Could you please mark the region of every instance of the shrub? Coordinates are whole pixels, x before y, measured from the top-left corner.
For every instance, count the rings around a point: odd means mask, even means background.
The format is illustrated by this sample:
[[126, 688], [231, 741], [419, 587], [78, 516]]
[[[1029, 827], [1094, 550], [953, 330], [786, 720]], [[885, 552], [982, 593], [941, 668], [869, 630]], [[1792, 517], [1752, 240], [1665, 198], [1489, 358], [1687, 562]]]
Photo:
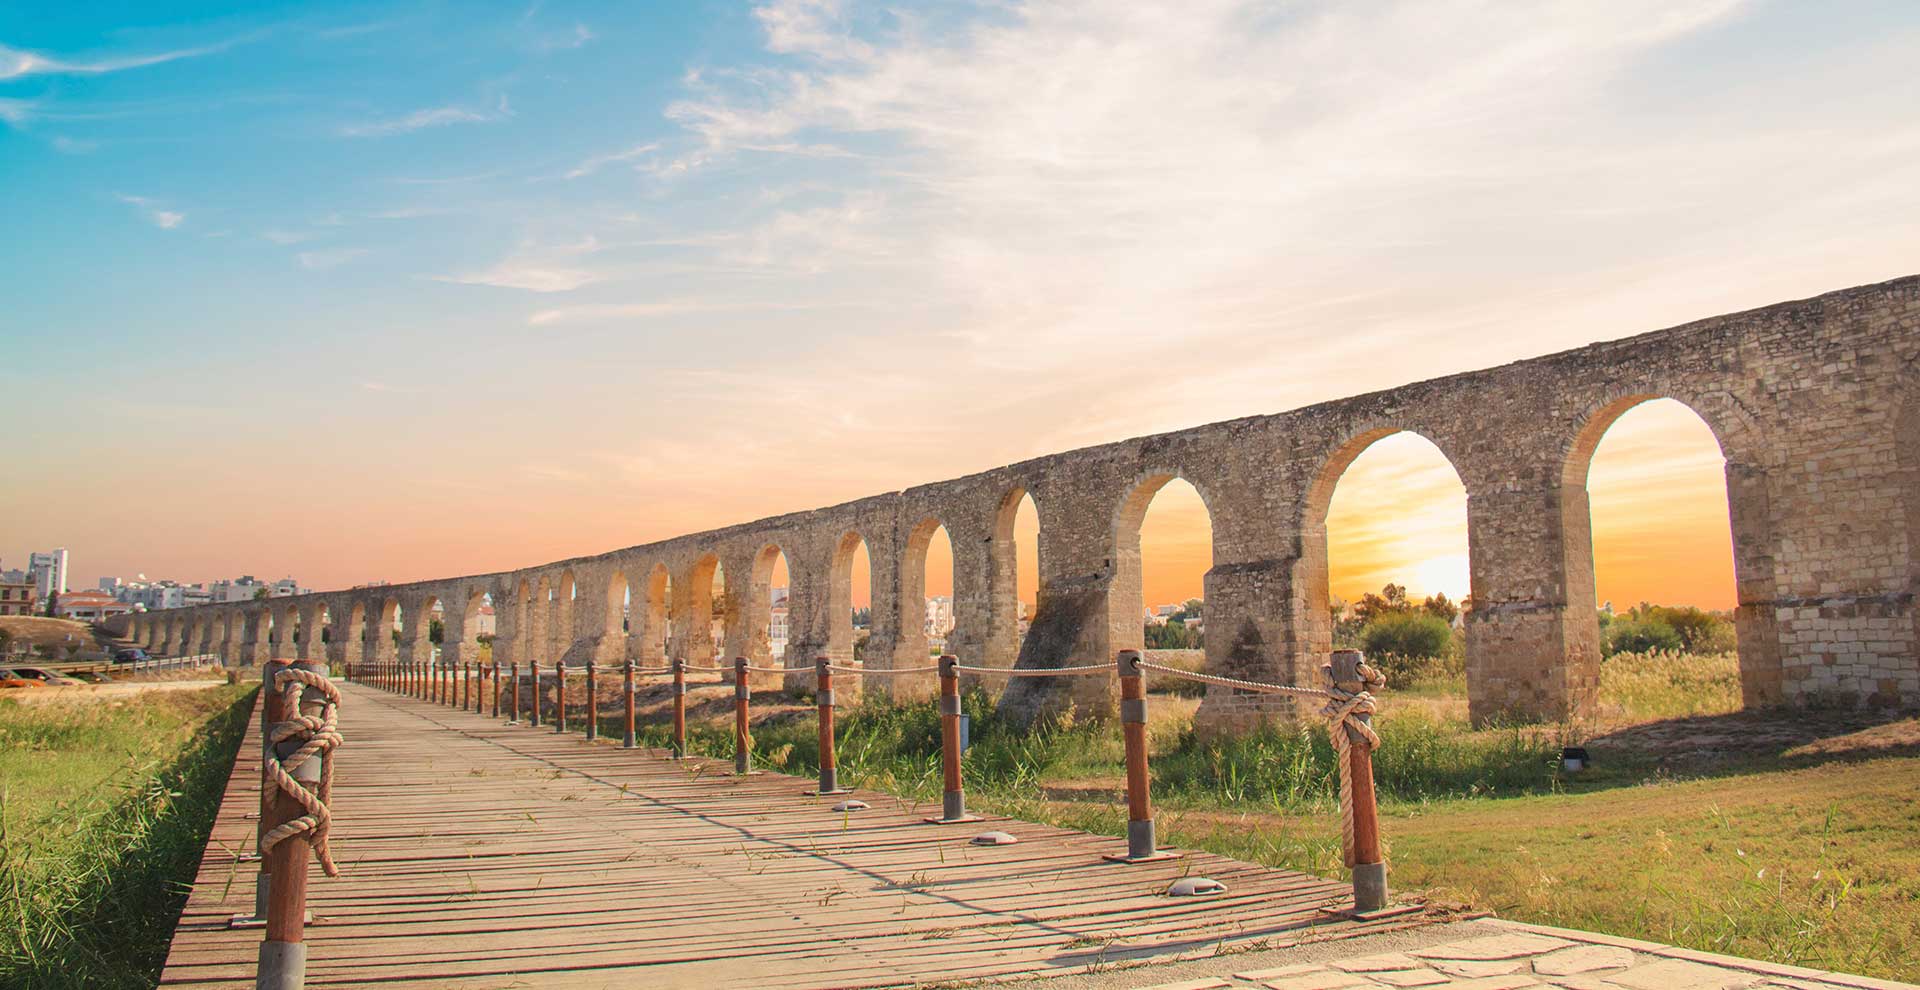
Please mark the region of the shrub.
[[1601, 645], [1603, 653], [1608, 656], [1618, 653], [1680, 652], [1683, 646], [1681, 637], [1675, 629], [1661, 618], [1615, 617], [1606, 627]]
[[1411, 660], [1428, 660], [1445, 656], [1452, 639], [1451, 627], [1443, 620], [1431, 614], [1404, 612], [1384, 614], [1370, 621], [1362, 630], [1360, 636], [1361, 648], [1370, 655], [1384, 658], [1389, 656]]

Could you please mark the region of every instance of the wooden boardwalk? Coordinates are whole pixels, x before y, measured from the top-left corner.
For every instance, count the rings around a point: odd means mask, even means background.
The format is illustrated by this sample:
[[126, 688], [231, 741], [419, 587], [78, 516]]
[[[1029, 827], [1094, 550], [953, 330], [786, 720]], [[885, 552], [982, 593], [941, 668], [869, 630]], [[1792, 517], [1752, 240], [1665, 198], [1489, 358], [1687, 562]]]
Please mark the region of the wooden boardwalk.
[[[1357, 923], [1321, 910], [1350, 900], [1346, 884], [1207, 855], [1129, 867], [1101, 861], [1124, 841], [1003, 818], [957, 827], [923, 824], [928, 809], [867, 792], [867, 811], [835, 813], [830, 800], [801, 796], [811, 782], [777, 774], [732, 778], [721, 760], [672, 761], [657, 751], [625, 750], [343, 683], [345, 735], [335, 790], [335, 852], [345, 876], [310, 883], [309, 985], [441, 987], [858, 987], [912, 985], [1073, 972], [1133, 959], [1205, 955], [1227, 945], [1279, 945], [1355, 935], [1422, 923], [1417, 914]], [[259, 748], [257, 718], [239, 758], [160, 982], [169, 987], [251, 987], [261, 932], [227, 928], [229, 916], [250, 911], [256, 865], [235, 860], [253, 841]], [[1222, 880], [1230, 892], [1210, 898], [1168, 898], [1162, 891], [1188, 873]], [[1016, 846], [977, 847], [968, 840], [989, 827], [1019, 836]]]

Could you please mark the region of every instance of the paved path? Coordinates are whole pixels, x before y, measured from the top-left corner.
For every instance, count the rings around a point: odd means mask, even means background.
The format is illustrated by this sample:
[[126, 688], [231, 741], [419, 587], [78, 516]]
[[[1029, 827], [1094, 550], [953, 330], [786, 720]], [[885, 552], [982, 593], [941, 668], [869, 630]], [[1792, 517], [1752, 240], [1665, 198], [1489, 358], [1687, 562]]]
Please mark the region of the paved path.
[[[835, 813], [829, 800], [801, 796], [809, 782], [773, 773], [736, 779], [718, 761], [685, 761], [554, 734], [348, 684], [343, 686], [344, 748], [335, 787], [336, 853], [346, 877], [311, 882], [310, 986], [527, 987], [868, 987], [1096, 971], [1141, 958], [1203, 958], [1233, 947], [1300, 944], [1426, 924], [1416, 913], [1359, 924], [1322, 910], [1351, 902], [1347, 885], [1199, 853], [1183, 859], [1131, 867], [1101, 861], [1121, 840], [1006, 819], [965, 826], [924, 825], [926, 810], [871, 793], [867, 812]], [[258, 770], [257, 726], [242, 751], [161, 979], [162, 986], [250, 987], [260, 932], [227, 928], [228, 917], [250, 910], [255, 867], [234, 857], [252, 844]], [[1189, 872], [1224, 881], [1229, 893], [1209, 898], [1168, 898], [1167, 885]], [[989, 827], [1017, 835], [1017, 846], [977, 847], [968, 839]]]

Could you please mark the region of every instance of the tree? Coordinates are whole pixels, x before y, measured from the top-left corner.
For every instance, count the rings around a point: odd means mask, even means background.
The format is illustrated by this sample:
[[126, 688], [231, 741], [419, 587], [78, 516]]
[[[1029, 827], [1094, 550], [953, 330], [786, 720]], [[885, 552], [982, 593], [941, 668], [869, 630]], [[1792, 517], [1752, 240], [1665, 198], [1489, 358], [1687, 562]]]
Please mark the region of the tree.
[[256, 589], [252, 596], [252, 600], [263, 600], [269, 597], [270, 593], [269, 589], [265, 587], [261, 587]]
[[1607, 626], [1602, 641], [1602, 652], [1609, 656], [1620, 652], [1639, 653], [1682, 650], [1683, 642], [1679, 634], [1666, 622], [1658, 618], [1631, 613], [1627, 616], [1614, 618]]
[[1452, 603], [1442, 591], [1427, 598], [1422, 602], [1420, 607], [1423, 612], [1438, 618], [1450, 624], [1456, 619], [1460, 612], [1459, 607]]
[[429, 642], [436, 644], [442, 644], [444, 640], [444, 623], [442, 619], [436, 618], [430, 620], [429, 633]]
[[49, 591], [45, 616], [50, 618], [54, 618], [58, 617], [58, 605], [60, 594], [56, 591]]
[[1148, 649], [1201, 649], [1201, 634], [1196, 630], [1190, 628], [1183, 622], [1171, 620], [1161, 625], [1145, 624], [1144, 646]]

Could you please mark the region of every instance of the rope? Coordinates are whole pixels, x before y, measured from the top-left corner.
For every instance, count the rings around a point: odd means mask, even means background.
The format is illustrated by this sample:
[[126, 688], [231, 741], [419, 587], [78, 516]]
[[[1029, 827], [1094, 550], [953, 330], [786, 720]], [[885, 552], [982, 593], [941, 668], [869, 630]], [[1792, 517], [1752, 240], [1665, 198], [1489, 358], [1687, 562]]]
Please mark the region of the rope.
[[[260, 840], [259, 849], [263, 856], [283, 840], [308, 832], [313, 850], [326, 875], [334, 878], [341, 874], [330, 856], [329, 835], [331, 820], [329, 804], [335, 761], [328, 755], [345, 742], [337, 727], [339, 692], [326, 676], [316, 672], [287, 668], [277, 673], [275, 686], [283, 695], [281, 704], [292, 715], [270, 727], [263, 768], [266, 778], [288, 797], [298, 802], [307, 812], [272, 829]], [[322, 758], [320, 781], [312, 790], [290, 773], [313, 758]], [[300, 714], [299, 705], [305, 688], [320, 690], [324, 697], [320, 715]], [[300, 747], [284, 761], [277, 754], [277, 744], [290, 739], [302, 740]]]
[[[1353, 745], [1360, 745], [1370, 752], [1379, 746], [1379, 735], [1358, 716], [1374, 714], [1377, 702], [1371, 691], [1385, 686], [1385, 677], [1362, 660], [1358, 665], [1357, 673], [1361, 680], [1337, 682], [1325, 693], [1329, 699], [1322, 712], [1328, 719], [1330, 736], [1339, 765], [1339, 800], [1342, 818], [1342, 837], [1345, 862], [1349, 869], [1355, 865], [1354, 813], [1351, 764], [1348, 753]], [[1361, 737], [1357, 743], [1350, 737], [1349, 728]]]
[[747, 665], [744, 669], [750, 672], [765, 673], [794, 674], [813, 674], [816, 670], [812, 667], [766, 667]]
[[828, 669], [833, 671], [866, 675], [896, 675], [935, 672], [939, 669], [938, 665], [933, 665], [898, 668], [871, 668], [860, 666], [848, 666], [836, 664], [829, 664]]
[[1245, 680], [1190, 671], [1141, 660], [1137, 665], [1142, 669], [1151, 670], [1202, 683], [1213, 684], [1263, 693], [1287, 693], [1329, 697], [1329, 692], [1323, 689], [1298, 687]]
[[1113, 663], [1053, 668], [1012, 668], [978, 667], [955, 664], [955, 670], [968, 673], [1020, 677], [1079, 676], [1104, 673], [1113, 674], [1117, 668]]

